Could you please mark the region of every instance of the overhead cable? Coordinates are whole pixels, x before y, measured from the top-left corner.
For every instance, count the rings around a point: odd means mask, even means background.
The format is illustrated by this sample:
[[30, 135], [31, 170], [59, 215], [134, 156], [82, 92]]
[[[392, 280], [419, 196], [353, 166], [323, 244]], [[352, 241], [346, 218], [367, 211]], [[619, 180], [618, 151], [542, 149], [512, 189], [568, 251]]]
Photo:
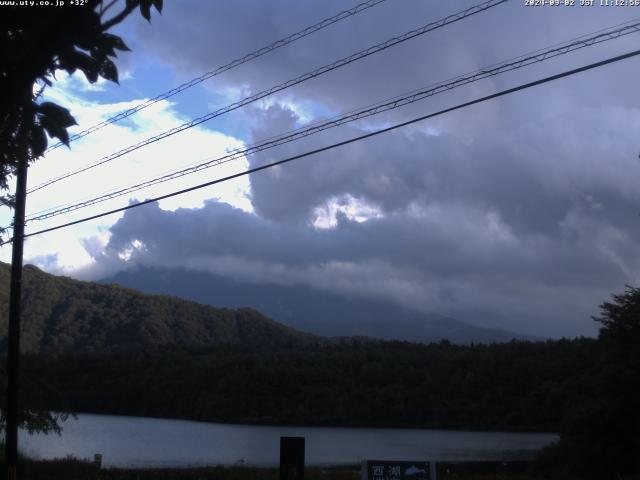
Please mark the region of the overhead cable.
[[191, 128], [224, 114], [232, 111], [303, 82], [344, 66], [426, 33], [443, 27], [501, 4], [505, 3], [510, 0], [490, 0], [405, 33], [353, 54], [314, 70], [233, 103], [147, 139], [106, 156], [85, 167], [74, 170], [44, 182], [30, 189], [27, 193], [32, 193], [48, 186], [116, 159], [148, 145]]
[[168, 173], [150, 180], [119, 189], [83, 201], [56, 207], [32, 214], [27, 218], [27, 222], [43, 220], [116, 198], [159, 184], [219, 165], [318, 133], [325, 130], [401, 107], [473, 82], [538, 63], [587, 47], [640, 31], [640, 21], [620, 28], [606, 30], [596, 35], [567, 43], [545, 50], [539, 50], [529, 55], [521, 56], [507, 62], [456, 77], [452, 80], [443, 82], [361, 109], [284, 134], [250, 146], [233, 150], [222, 156], [206, 160], [195, 165]]
[[[160, 101], [171, 97], [185, 90], [203, 82], [211, 78], [287, 45], [323, 29], [344, 19], [348, 18], [379, 4], [387, 0], [368, 0], [332, 16], [261, 48], [205, 73], [182, 84], [168, 91], [158, 95], [82, 131], [70, 136], [69, 141], [75, 141], [107, 126], [132, 115]], [[61, 141], [47, 148], [47, 152], [64, 145]]]
[[[57, 230], [128, 210], [186, 193], [231, 180], [303, 158], [372, 137], [451, 112], [523, 90], [617, 62], [640, 55], [640, 50], [635, 50], [630, 52], [593, 63], [511, 88], [429, 114], [419, 117], [343, 141], [267, 164], [252, 168], [238, 173], [149, 199], [73, 221], [26, 234], [24, 237], [29, 237]], [[1, 245], [11, 243], [12, 238], [0, 244]]]

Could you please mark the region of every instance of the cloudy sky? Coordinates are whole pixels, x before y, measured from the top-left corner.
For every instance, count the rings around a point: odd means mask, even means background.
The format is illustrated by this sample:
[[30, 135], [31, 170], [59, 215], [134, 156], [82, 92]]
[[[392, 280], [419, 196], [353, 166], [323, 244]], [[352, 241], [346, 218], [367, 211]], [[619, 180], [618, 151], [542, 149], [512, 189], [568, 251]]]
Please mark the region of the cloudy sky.
[[[255, 283], [303, 284], [335, 292], [387, 300], [419, 311], [451, 315], [478, 325], [501, 327], [538, 336], [594, 335], [596, 307], [627, 284], [640, 285], [640, 91], [637, 86], [640, 59], [636, 58], [494, 100], [236, 180], [28, 239], [24, 259], [50, 272], [95, 280], [136, 265], [177, 266], [208, 271]], [[524, 0], [513, 0], [293, 87], [29, 195], [27, 215], [93, 197], [328, 118], [640, 17], [640, 7], [571, 6], [525, 6]], [[119, 58], [121, 86], [101, 82], [90, 86], [81, 76], [61, 76], [46, 97], [70, 108], [82, 129], [357, 3], [351, 0], [261, 0], [221, 1], [173, 0], [149, 25], [136, 14], [117, 30], [133, 51]], [[202, 115], [368, 47], [476, 4], [471, 1], [388, 0], [364, 12], [216, 77], [72, 144], [72, 149], [57, 148], [29, 170], [31, 187]], [[640, 34], [633, 34], [513, 72], [483, 80], [422, 101], [69, 214], [27, 224], [28, 233], [234, 173], [343, 140], [526, 82], [638, 48]], [[10, 248], [0, 248], [2, 261], [10, 260]], [[4, 225], [9, 222], [9, 212], [1, 212]]]

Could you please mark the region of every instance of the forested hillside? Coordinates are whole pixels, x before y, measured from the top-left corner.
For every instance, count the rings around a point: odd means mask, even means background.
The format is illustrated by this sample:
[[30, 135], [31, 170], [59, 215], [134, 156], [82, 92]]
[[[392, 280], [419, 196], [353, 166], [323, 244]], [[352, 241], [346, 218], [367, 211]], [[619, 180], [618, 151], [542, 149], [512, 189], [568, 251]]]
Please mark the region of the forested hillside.
[[[49, 353], [107, 351], [151, 348], [170, 345], [200, 347], [223, 343], [233, 343], [247, 345], [270, 345], [305, 344], [320, 339], [280, 324], [251, 309], [219, 309], [163, 295], [150, 295], [117, 286], [78, 281], [45, 273], [33, 266], [26, 266], [24, 270], [23, 297], [23, 316], [21, 332], [21, 351], [27, 353]], [[0, 262], [0, 348], [5, 349], [7, 331], [10, 266]]]
[[[458, 346], [445, 341], [428, 345], [413, 343], [350, 339], [331, 341], [285, 327], [253, 310], [218, 309], [162, 295], [146, 295], [133, 290], [52, 276], [30, 266], [25, 267], [23, 336], [25, 401], [40, 410], [88, 412], [180, 418], [215, 421], [291, 424], [404, 426], [504, 430], [556, 430], [578, 403], [597, 356], [596, 341], [587, 339], [536, 342], [514, 341], [502, 344]], [[6, 335], [9, 267], [0, 266], [1, 334]]]
[[[138, 265], [101, 280], [102, 283], [116, 284], [153, 294], [167, 294], [217, 307], [236, 308], [250, 306], [281, 323], [300, 330], [323, 336], [364, 336], [394, 340], [428, 343], [436, 342], [445, 339], [458, 344], [507, 342], [513, 339], [524, 340], [541, 340], [510, 331], [483, 327], [464, 322], [459, 319], [410, 309], [381, 297], [373, 298], [356, 295], [346, 295], [320, 288], [297, 284], [289, 285], [250, 282], [196, 270], [176, 267], [172, 268], [146, 267]], [[494, 319], [488, 319], [479, 311], [474, 322], [491, 324]]]
[[595, 340], [583, 339], [540, 343], [518, 342], [491, 345], [459, 346], [445, 342], [427, 345], [398, 342], [352, 342], [339, 345], [317, 345], [281, 347], [228, 345], [204, 349], [165, 348], [152, 352], [122, 352], [107, 354], [64, 355], [53, 359], [40, 356], [25, 357], [23, 364], [27, 377], [48, 382], [46, 403], [55, 410], [180, 418], [222, 422], [362, 426], [399, 426], [498, 430], [527, 430], [558, 431], [566, 414], [580, 405], [582, 385], [594, 363]]

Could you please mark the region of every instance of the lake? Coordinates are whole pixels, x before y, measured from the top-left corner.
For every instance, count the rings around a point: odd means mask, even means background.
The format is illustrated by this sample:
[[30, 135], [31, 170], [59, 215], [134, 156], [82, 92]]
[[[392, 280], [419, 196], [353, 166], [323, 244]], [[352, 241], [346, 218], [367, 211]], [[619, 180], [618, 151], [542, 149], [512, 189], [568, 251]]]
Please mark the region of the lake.
[[306, 464], [311, 465], [332, 465], [357, 464], [363, 459], [425, 460], [446, 461], [523, 460], [532, 458], [537, 450], [557, 440], [558, 435], [547, 433], [507, 433], [413, 429], [387, 429], [261, 426], [207, 423], [178, 420], [82, 414], [75, 419], [71, 418], [64, 423], [62, 436], [20, 433], [20, 451], [35, 458], [48, 459], [72, 455], [79, 458], [92, 458], [95, 453], [103, 454], [103, 465], [125, 467], [230, 465], [275, 466], [279, 460], [279, 436], [304, 436], [306, 440]]

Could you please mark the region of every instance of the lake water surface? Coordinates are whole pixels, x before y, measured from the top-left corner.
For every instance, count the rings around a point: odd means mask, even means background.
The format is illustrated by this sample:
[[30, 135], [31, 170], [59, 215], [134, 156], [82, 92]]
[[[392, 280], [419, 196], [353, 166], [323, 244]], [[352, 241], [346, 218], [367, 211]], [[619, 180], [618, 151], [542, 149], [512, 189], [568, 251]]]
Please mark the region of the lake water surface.
[[330, 465], [357, 464], [363, 459], [425, 460], [444, 461], [507, 460], [530, 459], [537, 450], [557, 440], [557, 434], [535, 433], [510, 433], [409, 429], [385, 429], [263, 426], [221, 424], [163, 419], [82, 414], [64, 423], [62, 436], [20, 433], [20, 451], [30, 456], [44, 459], [64, 457], [70, 455], [80, 458], [93, 458], [94, 453], [102, 453], [104, 466], [135, 466], [139, 467], [172, 466], [235, 465], [276, 466], [279, 460], [279, 436], [304, 436], [306, 440], [306, 464], [311, 465]]

